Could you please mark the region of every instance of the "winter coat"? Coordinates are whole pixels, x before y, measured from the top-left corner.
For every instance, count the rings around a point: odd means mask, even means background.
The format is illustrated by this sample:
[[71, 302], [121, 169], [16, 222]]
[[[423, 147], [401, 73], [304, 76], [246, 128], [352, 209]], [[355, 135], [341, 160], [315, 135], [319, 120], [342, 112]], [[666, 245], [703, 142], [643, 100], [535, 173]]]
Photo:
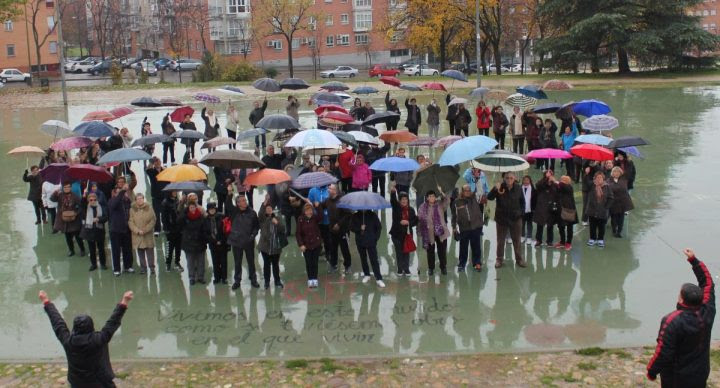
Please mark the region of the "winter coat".
[[[54, 230], [65, 233], [81, 232], [81, 220], [80, 216], [81, 210], [81, 198], [71, 192], [66, 194], [62, 190], [51, 195], [51, 200], [58, 203], [57, 214], [54, 225]], [[62, 213], [65, 211], [72, 211], [76, 212], [75, 220], [67, 222], [63, 221]]]
[[290, 116], [296, 119], [297, 120], [299, 120], [299, 116], [298, 109], [300, 105], [299, 103], [296, 99], [292, 99], [294, 100], [289, 101], [286, 106], [286, 115]]
[[29, 183], [29, 189], [27, 197], [27, 200], [35, 202], [42, 200], [42, 186], [43, 182], [42, 178], [39, 173], [35, 175], [30, 175], [26, 169], [23, 176], [23, 181]]
[[466, 109], [458, 109], [456, 117], [456, 128], [462, 129], [464, 130], [468, 129], [470, 124], [472, 120], [472, 118], [468, 110]]
[[541, 226], [544, 225], [552, 225], [556, 223], [559, 217], [560, 208], [558, 204], [557, 183], [552, 183], [546, 178], [541, 178], [535, 185], [537, 200], [535, 210], [533, 214], [533, 222]]
[[415, 211], [408, 201], [408, 216], [409, 225], [401, 225], [403, 209], [398, 199], [397, 193], [391, 191], [390, 200], [392, 207], [392, 225], [389, 233], [394, 239], [403, 240], [407, 234], [413, 235], [412, 228], [418, 225], [418, 218]]
[[[594, 182], [593, 182], [596, 171], [600, 171], [600, 167], [597, 165], [591, 165], [587, 161], [582, 167], [581, 178], [582, 188], [582, 192], [589, 192], [594, 186]], [[589, 173], [586, 173], [584, 169], [589, 168]]]
[[522, 119], [522, 115], [518, 116], [514, 113], [509, 120], [509, 131], [513, 138], [525, 138], [526, 128]]
[[85, 221], [87, 217], [87, 212], [93, 210], [84, 199], [82, 202], [82, 209], [79, 217], [81, 218], [82, 226], [80, 236], [83, 240], [90, 241], [98, 241], [104, 238], [105, 233], [105, 225], [108, 220], [108, 209], [106, 205], [99, 202], [96, 202], [101, 214], [98, 218], [98, 223], [86, 224]]
[[136, 202], [131, 205], [129, 218], [128, 222], [128, 226], [131, 232], [133, 250], [134, 249], [155, 248], [155, 243], [153, 235], [155, 223], [157, 222], [154, 211], [149, 203], [145, 201], [141, 206]]
[[338, 156], [338, 160], [339, 166], [341, 173], [341, 177], [344, 179], [352, 177], [353, 171], [353, 167], [351, 164], [355, 157], [354, 153], [348, 149]]
[[[530, 196], [530, 213], [534, 212], [536, 208], [537, 204], [537, 198], [538, 196], [535, 188], [532, 184], [528, 186], [528, 193]], [[522, 208], [523, 214], [527, 214], [525, 202], [525, 186], [521, 185], [520, 189], [523, 195], [523, 203]]]
[[569, 152], [572, 146], [574, 145], [575, 139], [578, 135], [578, 131], [576, 126], [572, 126], [572, 129], [570, 134], [566, 134], [563, 132], [561, 136], [562, 148], [564, 150], [568, 152]]
[[182, 231], [178, 221], [178, 202], [177, 198], [168, 197], [163, 200], [162, 205], [161, 213], [162, 219], [162, 225], [166, 233], [171, 234], [180, 234]]
[[109, 214], [110, 232], [123, 233], [129, 233], [130, 231], [128, 225], [129, 216], [131, 204], [131, 200], [126, 195], [125, 190], [120, 190], [117, 194], [108, 201]]
[[179, 211], [178, 218], [179, 227], [180, 227], [182, 231], [181, 250], [194, 253], [203, 252], [207, 249], [207, 245], [209, 233], [209, 226], [204, 211], [201, 210], [202, 214], [198, 219], [192, 220], [188, 217], [188, 208], [184, 208]]
[[[227, 237], [224, 232], [223, 227], [223, 222], [224, 214], [216, 212], [214, 215], [207, 214], [206, 220], [208, 231], [208, 244], [212, 247], [222, 246], [228, 249], [227, 241]], [[216, 244], [219, 242], [221, 244]]]
[[[451, 234], [445, 220], [444, 213], [448, 207], [450, 202], [450, 197], [447, 196], [441, 200], [436, 201], [432, 207], [428, 202], [423, 202], [418, 209], [418, 234], [423, 240], [423, 246], [427, 246], [429, 244], [435, 244], [435, 239], [432, 237], [435, 235], [435, 231], [430, 229], [430, 223], [434, 221], [432, 218], [435, 211], [434, 208], [437, 207], [440, 213], [440, 223], [442, 227], [443, 233], [441, 236], [435, 236], [442, 241], [446, 240]], [[427, 240], [425, 240], [425, 236], [427, 236]]]
[[614, 200], [613, 193], [607, 183], [602, 186], [603, 195], [600, 200], [597, 195], [594, 185], [588, 193], [587, 208], [585, 212], [589, 217], [593, 217], [601, 219], [607, 219], [609, 216], [609, 210]]
[[[400, 110], [398, 105], [392, 105], [391, 102], [390, 93], [388, 90], [385, 97], [386, 111], [389, 111], [394, 112], [400, 114]], [[388, 121], [388, 124], [394, 124], [396, 125], [399, 121], [400, 117], [398, 115], [397, 117], [393, 118]]]
[[446, 120], [451, 121], [451, 122], [456, 120], [456, 117], [458, 109], [457, 104], [451, 105], [448, 104], [452, 101], [452, 96], [449, 94], [447, 94], [445, 100], [448, 107], [448, 111], [446, 116]]
[[[487, 183], [487, 179], [484, 173], [485, 172], [481, 172], [479, 177], [475, 178], [472, 173], [472, 168], [467, 168], [463, 174], [464, 179], [470, 187], [470, 190], [474, 193], [478, 191], [481, 196], [485, 195], [489, 192], [489, 188]], [[478, 184], [480, 186], [478, 189]]]
[[[259, 215], [260, 233], [260, 238], [257, 247], [260, 252], [271, 255], [279, 254], [282, 252], [282, 248], [278, 244], [278, 239], [285, 238], [285, 226], [283, 221], [274, 215], [268, 216], [263, 212]], [[277, 224], [273, 224], [272, 219], [276, 219], [278, 220]]]
[[365, 107], [361, 106], [359, 107], [355, 106], [350, 110], [349, 114], [356, 120], [360, 121], [364, 121], [368, 115], [367, 109]]
[[426, 121], [428, 125], [439, 125], [439, 116], [441, 112], [441, 108], [437, 105], [430, 104], [426, 108], [428, 113]]
[[[162, 133], [168, 136], [173, 135], [176, 131], [174, 125], [171, 120], [163, 121], [161, 125]], [[171, 139], [173, 140], [168, 141], [168, 143], [173, 143], [175, 139]]]
[[286, 156], [282, 153], [276, 153], [273, 155], [267, 155], [263, 156], [261, 160], [265, 165], [266, 168], [277, 169], [282, 169], [282, 163]]
[[475, 113], [477, 117], [477, 129], [486, 129], [490, 128], [491, 122], [491, 113], [489, 107], [485, 106], [486, 107], [476, 107]]
[[493, 132], [496, 134], [504, 134], [509, 123], [507, 118], [504, 113], [492, 112], [492, 120]]
[[207, 108], [203, 108], [201, 111], [201, 117], [205, 123], [205, 128], [204, 135], [209, 139], [211, 139], [219, 136], [219, 130], [220, 126], [214, 113], [214, 111], [212, 115], [206, 115]]
[[230, 184], [236, 180], [231, 170], [221, 167], [214, 167], [213, 172], [215, 176], [215, 180], [214, 191], [219, 195], [228, 195], [226, 180], [230, 180]]
[[561, 182], [558, 184], [557, 193], [558, 203], [561, 210], [566, 209], [576, 210], [575, 219], [570, 222], [563, 220], [559, 217], [558, 220], [561, 223], [565, 225], [570, 225], [577, 224], [578, 222], [577, 210], [574, 195], [574, 190], [572, 185], [566, 184]]
[[556, 137], [557, 127], [553, 122], [549, 129], [546, 129], [544, 125], [541, 127], [539, 135], [539, 142], [540, 148], [558, 148], [558, 145]]
[[68, 368], [67, 377], [69, 384], [74, 387], [114, 387], [113, 380], [115, 376], [112, 369], [109, 356], [108, 345], [113, 335], [120, 326], [122, 318], [127, 308], [125, 304], [118, 304], [108, 320], [100, 331], [95, 331], [92, 318], [86, 315], [81, 315], [75, 318], [72, 333], [68, 328], [62, 316], [55, 307], [53, 303], [48, 303], [43, 307], [50, 320], [54, 333], [61, 344], [66, 354]]
[[162, 189], [169, 184], [169, 182], [159, 181], [157, 179], [157, 175], [161, 172], [156, 169], [150, 165], [150, 168], [146, 169], [146, 174], [150, 182], [151, 194], [151, 198], [155, 200], [162, 200], [164, 195]]
[[614, 163], [615, 166], [620, 166], [623, 170], [623, 176], [627, 181], [627, 186], [628, 190], [632, 190], [634, 187], [634, 183], [636, 176], [636, 171], [634, 163], [632, 160], [627, 160], [627, 159], [622, 162], [616, 160]]
[[608, 184], [613, 194], [613, 201], [610, 208], [610, 214], [620, 214], [634, 209], [634, 206], [628, 190], [628, 184], [624, 177], [620, 177], [617, 182], [612, 178], [609, 179]]
[[[351, 231], [355, 233], [356, 246], [369, 248], [370, 247], [376, 247], [382, 231], [382, 225], [376, 213], [372, 211], [359, 211], [354, 213], [351, 219], [350, 226]], [[362, 230], [362, 225], [365, 225], [365, 230]]]
[[235, 109], [228, 109], [226, 112], [226, 121], [225, 128], [230, 131], [237, 132], [239, 124], [239, 118], [238, 111]]
[[451, 206], [452, 230], [459, 229], [460, 234], [461, 233], [482, 228], [484, 219], [483, 214], [483, 207], [480, 203], [474, 194], [471, 198], [457, 198]]
[[311, 218], [306, 217], [304, 214], [298, 217], [296, 221], [297, 226], [296, 233], [296, 240], [299, 247], [304, 245], [308, 251], [321, 247], [322, 240], [319, 226], [321, 218], [318, 212], [315, 212]]
[[254, 126], [263, 118], [264, 118], [264, 114], [267, 107], [267, 100], [264, 100], [261, 106], [262, 107], [255, 108], [250, 112], [249, 119], [250, 123]]
[[49, 208], [56, 208], [58, 203], [51, 200], [52, 195], [54, 192], [62, 189], [61, 185], [45, 181], [42, 185], [42, 194], [41, 196], [44, 207]]
[[409, 129], [416, 130], [420, 127], [421, 123], [421, 112], [419, 106], [415, 105], [410, 105], [407, 97], [405, 101], [405, 106], [407, 110], [407, 118], [405, 123], [405, 127]]
[[[342, 196], [338, 195], [334, 198], [328, 197], [324, 202], [320, 204], [318, 211], [327, 211], [329, 223], [330, 232], [336, 235], [340, 235], [348, 233], [351, 214], [348, 210], [336, 207], [338, 202]], [[339, 226], [337, 230], [333, 229], [335, 225]]]
[[366, 190], [369, 186], [372, 181], [372, 174], [367, 163], [363, 163], [359, 165], [355, 164], [355, 159], [351, 162], [352, 170], [352, 184], [351, 186], [353, 189]]
[[249, 244], [253, 244], [259, 230], [259, 223], [257, 215], [253, 209], [249, 207], [243, 211], [236, 207], [234, 203], [233, 196], [228, 196], [225, 205], [225, 213], [230, 218], [232, 223], [231, 232], [227, 239], [229, 245], [236, 247], [245, 247]]
[[[180, 128], [184, 130], [193, 130], [198, 131], [194, 122], [191, 121], [186, 123], [182, 121], [179, 125]], [[195, 139], [182, 138], [181, 143], [187, 146], [188, 146], [192, 144], [196, 144], [194, 143], [198, 141]]]
[[521, 218], [523, 214], [525, 206], [521, 185], [515, 182], [512, 187], [508, 189], [507, 185], [503, 182], [499, 191], [496, 187], [492, 188], [487, 196], [488, 200], [496, 200], [496, 206], [494, 220], [498, 223], [507, 226], [509, 226]]

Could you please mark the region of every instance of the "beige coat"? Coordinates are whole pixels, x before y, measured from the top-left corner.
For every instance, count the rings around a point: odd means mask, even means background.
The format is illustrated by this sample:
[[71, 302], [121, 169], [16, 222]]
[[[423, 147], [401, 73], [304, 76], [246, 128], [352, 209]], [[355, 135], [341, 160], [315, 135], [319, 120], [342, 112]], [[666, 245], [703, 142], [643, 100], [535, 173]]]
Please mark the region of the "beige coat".
[[135, 201], [131, 207], [128, 225], [132, 235], [132, 241], [133, 249], [152, 248], [156, 247], [153, 235], [156, 219], [155, 214], [151, 206], [146, 202], [140, 207]]

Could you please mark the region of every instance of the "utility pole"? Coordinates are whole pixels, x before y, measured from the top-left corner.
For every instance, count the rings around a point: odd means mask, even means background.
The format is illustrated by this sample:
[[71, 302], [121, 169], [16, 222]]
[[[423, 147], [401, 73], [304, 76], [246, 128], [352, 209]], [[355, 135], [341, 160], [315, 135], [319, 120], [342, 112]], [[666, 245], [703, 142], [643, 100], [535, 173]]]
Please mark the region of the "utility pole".
[[59, 9], [59, 4], [56, 4], [56, 11], [57, 19], [56, 26], [58, 35], [59, 55], [59, 61], [61, 80], [61, 86], [63, 99], [63, 103], [65, 107], [66, 115], [67, 117], [67, 110], [68, 104], [65, 72], [64, 65], [64, 55], [65, 43], [63, 39], [62, 30], [61, 16]]
[[475, 21], [476, 45], [476, 86], [481, 88], [481, 77], [482, 73], [481, 62], [481, 46], [480, 23], [480, 0], [476, 0]]

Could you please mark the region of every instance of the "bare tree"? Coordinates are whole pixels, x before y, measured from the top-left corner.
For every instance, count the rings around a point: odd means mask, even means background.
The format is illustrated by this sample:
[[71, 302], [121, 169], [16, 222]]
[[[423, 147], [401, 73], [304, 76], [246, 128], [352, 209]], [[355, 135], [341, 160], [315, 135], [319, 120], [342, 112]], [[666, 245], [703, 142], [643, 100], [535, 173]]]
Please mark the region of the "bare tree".
[[88, 0], [92, 22], [92, 28], [94, 36], [94, 39], [100, 51], [100, 55], [104, 58], [107, 52], [110, 39], [110, 31], [112, 27], [112, 21], [113, 17], [117, 16], [110, 5], [107, 0]]
[[[41, 49], [46, 44], [49, 37], [55, 33], [57, 24], [56, 16], [59, 15], [58, 19], [62, 17], [64, 8], [68, 2], [57, 3], [53, 6], [57, 7], [57, 12], [54, 12], [52, 16], [46, 19], [41, 16], [41, 11], [47, 7], [46, 0], [28, 0], [26, 4], [26, 19], [31, 28], [36, 57], [36, 73], [39, 78], [42, 60], [41, 57]], [[61, 49], [56, 41], [57, 50]]]
[[255, 12], [257, 13], [260, 20], [272, 26], [274, 34], [282, 35], [285, 39], [287, 44], [288, 60], [288, 66], [290, 77], [294, 76], [292, 43], [295, 35], [298, 31], [307, 30], [309, 26], [308, 20], [310, 15], [310, 11], [314, 1], [312, 0], [268, 0], [266, 1], [258, 2], [255, 7]]

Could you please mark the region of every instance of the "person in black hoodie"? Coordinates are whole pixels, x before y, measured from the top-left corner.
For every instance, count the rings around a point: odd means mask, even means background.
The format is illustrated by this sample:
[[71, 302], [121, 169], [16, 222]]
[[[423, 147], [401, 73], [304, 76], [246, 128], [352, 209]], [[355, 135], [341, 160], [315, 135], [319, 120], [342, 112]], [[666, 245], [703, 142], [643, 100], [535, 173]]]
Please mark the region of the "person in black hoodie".
[[[253, 127], [264, 117], [265, 111], [267, 107], [267, 99], [264, 99], [261, 106], [258, 100], [253, 103], [254, 107], [249, 116], [249, 121]], [[260, 141], [260, 137], [262, 137], [262, 147], [265, 148], [266, 146], [266, 134], [255, 137], [256, 150], [260, 151], [259, 150], [261, 144]]]
[[47, 223], [47, 219], [45, 209], [42, 200], [42, 185], [43, 181], [42, 178], [39, 174], [39, 170], [38, 166], [34, 165], [30, 168], [30, 173], [26, 169], [23, 176], [23, 181], [29, 183], [29, 190], [27, 198], [33, 205], [35, 211], [36, 219], [35, 225], [39, 225], [41, 223]]
[[180, 258], [182, 238], [182, 229], [178, 222], [178, 200], [176, 191], [171, 191], [166, 194], [166, 198], [162, 202], [162, 223], [166, 236], [166, 256], [165, 261], [166, 267], [166, 271], [170, 273], [172, 266], [173, 253], [175, 260], [175, 267], [178, 272], [182, 272], [184, 270], [180, 263]]
[[386, 122], [386, 130], [397, 130], [397, 125], [400, 119], [400, 110], [398, 106], [397, 100], [394, 98], [390, 99], [390, 92], [388, 91], [385, 97], [386, 110], [397, 113], [399, 116], [391, 118]]
[[210, 202], [206, 205], [207, 209], [207, 219], [209, 231], [208, 242], [210, 249], [213, 266], [213, 283], [216, 284], [220, 283], [227, 284], [227, 264], [229, 247], [227, 243], [227, 237], [224, 231], [223, 224], [224, 215], [218, 212], [217, 203]]
[[223, 167], [214, 167], [213, 172], [215, 176], [215, 183], [214, 190], [216, 194], [217, 198], [217, 210], [220, 214], [224, 212], [224, 206], [228, 193], [227, 188], [235, 179], [234, 175], [233, 175], [231, 170]]
[[368, 258], [369, 258], [373, 273], [379, 288], [385, 288], [381, 273], [377, 249], [377, 245], [382, 229], [382, 225], [378, 216], [375, 212], [368, 210], [355, 212], [351, 219], [351, 225], [350, 229], [355, 233], [356, 239], [356, 244], [360, 257], [364, 275], [362, 282], [366, 283], [370, 281], [370, 270], [368, 264]]
[[[171, 140], [162, 143], [163, 145], [163, 164], [167, 164], [167, 157], [169, 151], [171, 163], [175, 164], [175, 139], [171, 137]], [[162, 133], [168, 136], [170, 136], [176, 132], [176, 131], [168, 113], [163, 118], [161, 125]]]
[[189, 200], [185, 204], [186, 197], [184, 197], [179, 211], [178, 220], [179, 225], [182, 230], [182, 249], [185, 254], [188, 268], [189, 282], [191, 286], [196, 283], [205, 284], [205, 270], [207, 243], [209, 235], [209, 227], [203, 210], [195, 201]]
[[[133, 260], [130, 230], [128, 226], [129, 214], [131, 203], [131, 197], [129, 185], [125, 182], [121, 189], [114, 189], [112, 197], [108, 202], [110, 230], [111, 253], [112, 257], [114, 275], [119, 277], [123, 268], [128, 273], [134, 273], [133, 264]], [[120, 261], [122, 255], [122, 268]]]
[[418, 129], [421, 124], [421, 113], [420, 109], [417, 105], [415, 97], [408, 100], [407, 97], [404, 103], [407, 110], [407, 117], [406, 121], [405, 126], [410, 132], [416, 135], [418, 134]]
[[449, 105], [453, 98], [455, 97], [450, 94], [447, 94], [445, 99], [448, 110], [447, 109], [446, 119], [449, 124], [449, 134], [454, 135], [459, 134], [459, 131], [456, 131], [456, 121], [458, 108], [457, 104]]
[[[377, 160], [385, 157], [391, 146], [389, 142], [386, 142], [383, 147], [371, 146], [365, 157], [365, 161], [369, 166]], [[388, 172], [371, 170], [372, 176], [372, 191], [379, 194], [383, 197], [385, 197], [386, 173]]]
[[119, 327], [130, 302], [134, 296], [132, 291], [126, 291], [121, 300], [104, 326], [100, 331], [95, 331], [93, 319], [87, 315], [79, 315], [74, 318], [72, 331], [69, 330], [65, 321], [55, 306], [49, 299], [45, 291], [41, 290], [38, 295], [50, 320], [54, 333], [65, 351], [68, 365], [67, 379], [70, 387], [115, 387], [113, 381], [115, 377], [110, 361], [108, 344]]
[[[187, 148], [186, 155], [188, 155], [188, 158], [195, 158], [195, 145], [197, 141], [196, 139], [183, 139], [182, 142]], [[184, 130], [193, 130], [197, 131], [195, 123], [191, 119], [191, 114], [186, 114], [183, 121], [179, 125], [180, 128]]]

